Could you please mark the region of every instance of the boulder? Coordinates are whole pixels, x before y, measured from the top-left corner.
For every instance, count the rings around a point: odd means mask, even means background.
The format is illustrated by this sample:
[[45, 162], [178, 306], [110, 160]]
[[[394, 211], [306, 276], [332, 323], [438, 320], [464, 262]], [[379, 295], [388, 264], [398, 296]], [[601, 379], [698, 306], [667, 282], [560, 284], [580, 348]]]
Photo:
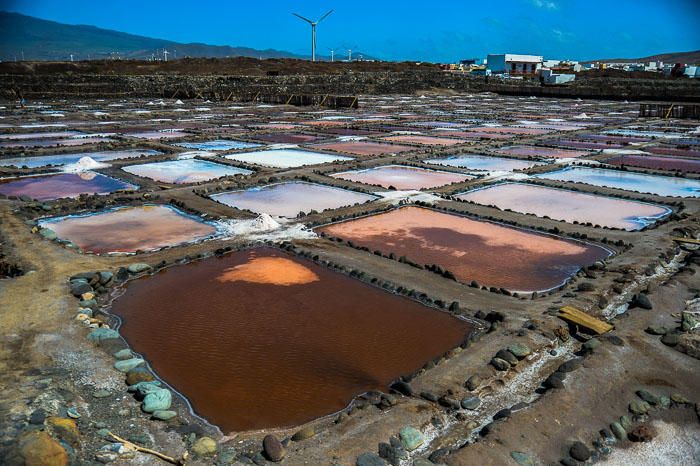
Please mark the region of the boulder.
[[658, 396], [644, 389], [639, 389], [641, 390], [637, 390], [636, 395], [644, 401], [652, 405], [656, 405], [660, 404], [660, 400]]
[[67, 452], [61, 445], [46, 432], [42, 431], [32, 431], [22, 434], [19, 438], [17, 452], [18, 459], [28, 466], [64, 466], [68, 465], [69, 459]]
[[591, 339], [584, 343], [583, 345], [583, 349], [587, 352], [592, 352], [601, 345], [600, 340], [596, 338], [591, 338]]
[[126, 381], [127, 385], [134, 385], [140, 382], [150, 382], [155, 380], [154, 375], [145, 367], [140, 366], [132, 369], [127, 372], [126, 377]]
[[650, 410], [650, 406], [647, 402], [634, 400], [630, 403], [628, 407], [630, 412], [637, 415], [641, 415], [645, 414]]
[[662, 343], [668, 346], [674, 347], [678, 345], [680, 341], [680, 334], [676, 332], [669, 332], [665, 334], [664, 334], [661, 340]]
[[52, 230], [47, 228], [44, 228], [39, 231], [39, 234], [45, 239], [50, 240], [54, 240], [57, 238], [57, 234]]
[[473, 375], [469, 377], [469, 378], [466, 382], [466, 388], [471, 391], [473, 391], [477, 389], [481, 383], [481, 378], [477, 375]]
[[263, 442], [263, 451], [267, 459], [274, 462], [278, 462], [282, 460], [286, 454], [286, 449], [282, 444], [277, 437], [271, 434], [269, 434], [264, 437]]
[[125, 360], [130, 359], [134, 356], [130, 349], [126, 348], [123, 349], [118, 351], [113, 354], [114, 358], [118, 360]]
[[71, 282], [70, 287], [71, 292], [74, 296], [79, 297], [85, 294], [93, 291], [93, 289], [88, 283], [81, 281], [77, 281], [75, 282]]
[[512, 366], [513, 366], [517, 365], [518, 361], [514, 354], [509, 351], [505, 349], [501, 349], [496, 353], [495, 358], [498, 358], [504, 360], [510, 364]]
[[414, 450], [424, 443], [424, 439], [422, 433], [413, 427], [408, 426], [402, 428], [399, 432], [399, 436], [402, 445], [404, 449], [410, 452]]
[[461, 406], [463, 409], [474, 410], [480, 405], [481, 401], [479, 397], [473, 396], [474, 397], [470, 397], [464, 398], [461, 402]]
[[192, 451], [197, 455], [202, 457], [214, 455], [217, 451], [217, 444], [214, 440], [209, 437], [204, 436], [196, 440], [192, 447]]
[[142, 405], [143, 412], [152, 413], [156, 411], [168, 410], [170, 408], [172, 401], [172, 395], [169, 389], [158, 388], [145, 395]]
[[90, 341], [97, 342], [110, 339], [115, 339], [119, 338], [119, 334], [116, 330], [109, 328], [96, 328], [90, 332], [87, 337]]
[[157, 410], [152, 413], [153, 418], [158, 420], [167, 421], [176, 417], [177, 415], [178, 414], [174, 411], [166, 410]]
[[491, 365], [497, 369], [499, 371], [506, 371], [510, 369], [510, 364], [506, 361], [502, 359], [495, 357], [490, 361]]
[[128, 270], [124, 267], [120, 267], [117, 272], [115, 276], [116, 280], [120, 282], [122, 282], [128, 279], [129, 275], [129, 274]]
[[151, 265], [144, 263], [132, 263], [134, 264], [130, 264], [127, 268], [127, 271], [131, 274], [135, 274], [147, 271], [151, 269]]
[[559, 389], [564, 388], [563, 382], [566, 376], [567, 375], [563, 372], [556, 371], [546, 378], [543, 385], [547, 388]]
[[108, 271], [102, 271], [100, 272], [99, 273], [99, 283], [104, 286], [105, 285], [109, 284], [113, 279], [113, 273]]
[[623, 440], [625, 439], [627, 435], [625, 430], [619, 422], [613, 422], [610, 426], [611, 430], [615, 437], [619, 440]]
[[395, 391], [405, 396], [413, 396], [414, 393], [412, 387], [406, 382], [400, 380], [391, 384], [390, 388]]
[[135, 368], [144, 364], [144, 360], [140, 358], [131, 358], [129, 359], [116, 361], [114, 364], [114, 368], [121, 372], [126, 373]]
[[408, 454], [404, 448], [401, 445], [395, 446], [388, 444], [390, 443], [381, 442], [378, 446], [378, 453], [380, 457], [385, 459], [392, 465], [399, 466], [402, 460], [408, 459]]
[[369, 452], [361, 454], [357, 457], [356, 462], [356, 466], [387, 466], [387, 463], [380, 457], [374, 453]]
[[651, 310], [652, 306], [651, 302], [646, 294], [642, 293], [634, 295], [629, 307], [635, 308], [639, 308], [647, 310]]
[[526, 344], [522, 343], [514, 343], [507, 347], [508, 351], [514, 355], [517, 359], [521, 360], [529, 356], [532, 352], [530, 348]]
[[80, 440], [80, 434], [75, 420], [69, 418], [57, 417], [48, 417], [46, 421], [47, 425], [50, 425], [56, 435], [70, 445], [74, 447], [78, 445]]
[[572, 458], [578, 461], [585, 462], [591, 457], [591, 453], [587, 446], [580, 441], [576, 441], [570, 448], [569, 453]]

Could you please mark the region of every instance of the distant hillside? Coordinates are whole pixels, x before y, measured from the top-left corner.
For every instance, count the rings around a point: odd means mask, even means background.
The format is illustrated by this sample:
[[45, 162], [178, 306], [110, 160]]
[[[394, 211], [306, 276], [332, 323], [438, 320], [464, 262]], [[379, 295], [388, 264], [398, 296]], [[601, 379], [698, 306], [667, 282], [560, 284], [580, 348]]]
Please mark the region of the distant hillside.
[[109, 58], [115, 54], [124, 59], [149, 59], [154, 54], [165, 49], [170, 53], [169, 58], [196, 57], [233, 57], [237, 56], [271, 58], [305, 58], [289, 52], [276, 50], [260, 50], [244, 47], [216, 46], [197, 43], [187, 44], [135, 35], [84, 25], [69, 25], [40, 19], [16, 13], [0, 11], [0, 60], [4, 61], [23, 60], [44, 60], [61, 61], [70, 60], [70, 54], [74, 55], [74, 60], [99, 59]]
[[666, 63], [680, 63], [693, 64], [700, 63], [700, 50], [695, 51], [683, 52], [664, 53], [640, 58], [632, 58], [634, 59], [626, 58], [590, 60], [589, 62], [596, 62], [609, 63], [611, 62], [618, 63], [639, 62], [662, 61]]

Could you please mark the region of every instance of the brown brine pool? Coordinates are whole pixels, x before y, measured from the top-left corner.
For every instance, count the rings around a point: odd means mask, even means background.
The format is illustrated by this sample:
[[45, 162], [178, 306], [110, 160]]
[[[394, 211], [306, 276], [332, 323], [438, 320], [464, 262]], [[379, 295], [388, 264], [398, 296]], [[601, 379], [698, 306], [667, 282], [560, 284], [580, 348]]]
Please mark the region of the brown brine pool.
[[422, 265], [437, 265], [453, 273], [459, 281], [468, 282], [475, 280], [482, 285], [524, 292], [549, 290], [563, 284], [582, 267], [590, 265], [609, 256], [611, 252], [600, 246], [583, 242], [570, 240], [491, 222], [476, 220], [419, 207], [403, 207], [392, 211], [319, 227], [316, 231], [323, 232], [384, 253], [393, 253], [398, 257], [403, 256]]
[[189, 399], [195, 411], [226, 432], [297, 425], [344, 408], [354, 396], [369, 390], [386, 390], [391, 381], [416, 369], [464, 341], [473, 328], [470, 323], [403, 297], [389, 293], [313, 263], [271, 248], [259, 248], [165, 269], [155, 275], [131, 281], [112, 305], [112, 312], [122, 318], [121, 332], [135, 351], [143, 355], [160, 377]]

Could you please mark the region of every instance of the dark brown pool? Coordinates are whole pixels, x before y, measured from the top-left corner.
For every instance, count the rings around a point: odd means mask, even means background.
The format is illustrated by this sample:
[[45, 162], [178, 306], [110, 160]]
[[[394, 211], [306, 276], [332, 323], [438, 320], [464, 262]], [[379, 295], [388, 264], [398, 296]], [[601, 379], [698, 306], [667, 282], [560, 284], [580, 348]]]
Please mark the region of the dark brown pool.
[[419, 368], [427, 361], [460, 344], [473, 329], [469, 323], [405, 298], [387, 292], [272, 248], [260, 248], [167, 269], [153, 276], [131, 282], [113, 304], [112, 312], [123, 318], [121, 332], [136, 351], [142, 353], [160, 376], [189, 399], [195, 411], [227, 432], [297, 425], [342, 409], [356, 395], [369, 390], [385, 390], [392, 380]]

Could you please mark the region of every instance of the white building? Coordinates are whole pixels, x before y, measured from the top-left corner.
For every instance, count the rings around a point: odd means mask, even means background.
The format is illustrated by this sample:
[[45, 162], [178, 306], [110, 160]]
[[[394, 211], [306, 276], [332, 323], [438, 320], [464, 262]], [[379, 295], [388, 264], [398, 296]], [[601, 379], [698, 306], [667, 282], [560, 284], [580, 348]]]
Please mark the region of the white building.
[[527, 75], [535, 75], [542, 66], [543, 60], [543, 56], [508, 54], [489, 54], [487, 58], [488, 68], [492, 74]]
[[540, 72], [541, 81], [545, 84], [563, 84], [574, 81], [577, 75], [573, 74], [556, 73], [550, 69], [542, 68]]

